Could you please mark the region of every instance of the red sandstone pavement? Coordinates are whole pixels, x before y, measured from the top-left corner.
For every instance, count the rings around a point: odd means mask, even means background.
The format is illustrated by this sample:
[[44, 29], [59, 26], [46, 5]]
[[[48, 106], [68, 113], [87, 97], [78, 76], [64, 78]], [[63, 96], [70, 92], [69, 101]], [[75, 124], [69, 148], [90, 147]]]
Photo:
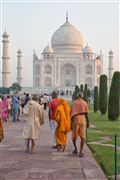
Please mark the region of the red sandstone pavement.
[[[94, 159], [92, 155], [87, 146], [85, 146], [84, 150], [85, 156], [82, 158], [72, 155], [73, 147], [71, 141], [71, 134], [69, 134], [68, 139], [68, 144], [65, 152], [58, 152], [54, 149], [51, 148], [51, 137], [47, 115], [45, 112], [45, 124], [41, 128], [41, 139], [36, 141], [37, 145], [36, 152], [35, 154], [29, 154], [25, 153], [25, 144], [24, 140], [22, 136], [23, 128], [25, 124], [24, 119], [27, 118], [23, 115], [21, 115], [21, 121], [14, 123], [10, 121], [4, 124], [5, 138], [3, 142], [0, 146], [0, 154], [1, 152], [0, 161], [0, 180], [57, 180], [104, 180], [106, 179], [103, 172]], [[79, 139], [78, 142], [79, 144]]]

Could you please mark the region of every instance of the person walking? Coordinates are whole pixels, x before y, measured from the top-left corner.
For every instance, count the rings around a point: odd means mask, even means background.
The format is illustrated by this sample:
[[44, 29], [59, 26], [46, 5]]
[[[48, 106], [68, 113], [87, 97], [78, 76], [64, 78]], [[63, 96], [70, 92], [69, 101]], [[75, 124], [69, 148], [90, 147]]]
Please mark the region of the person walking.
[[2, 117], [3, 121], [7, 122], [8, 114], [8, 105], [7, 96], [5, 96], [3, 97], [2, 106]]
[[11, 115], [13, 113], [11, 112], [12, 110], [12, 98], [9, 96], [7, 96], [8, 106], [8, 120]]
[[49, 109], [48, 114], [49, 118], [50, 128], [52, 136], [53, 146], [51, 147], [56, 148], [57, 148], [56, 143], [55, 133], [56, 129], [55, 113], [55, 112], [59, 104], [60, 98], [59, 100], [58, 95], [56, 91], [53, 91], [52, 94], [52, 99], [49, 104]]
[[17, 122], [18, 108], [19, 105], [18, 102], [19, 104], [17, 96], [17, 91], [13, 97], [12, 103], [13, 113], [13, 122]]
[[86, 102], [81, 98], [83, 98], [83, 94], [81, 91], [78, 95], [78, 99], [77, 100], [73, 102], [71, 109], [71, 117], [72, 125], [71, 123], [72, 131], [72, 139], [74, 147], [73, 155], [74, 154], [78, 154], [78, 152], [76, 144], [76, 140], [78, 136], [79, 135], [81, 139], [80, 149], [79, 153], [79, 157], [83, 157], [84, 156], [83, 149], [84, 144], [86, 139], [86, 126], [89, 127], [88, 112], [88, 106]]
[[67, 141], [67, 133], [71, 130], [70, 126], [71, 128], [70, 121], [70, 108], [65, 99], [60, 99], [59, 105], [56, 110], [55, 115], [55, 119], [57, 123], [57, 126], [55, 134], [56, 136], [56, 140], [58, 151], [62, 150], [64, 153]]
[[0, 97], [0, 143], [1, 143], [4, 137], [3, 125], [2, 114], [2, 99]]
[[[28, 117], [26, 123], [26, 124], [23, 131], [23, 136], [26, 141], [26, 148], [27, 146], [26, 151], [27, 153], [31, 153], [31, 154], [35, 153], [35, 140], [40, 138], [40, 127], [44, 122], [43, 108], [42, 107], [37, 101], [38, 101], [37, 95], [33, 95], [32, 100], [29, 101], [26, 106], [24, 114]], [[30, 146], [30, 141], [31, 143], [31, 149]]]

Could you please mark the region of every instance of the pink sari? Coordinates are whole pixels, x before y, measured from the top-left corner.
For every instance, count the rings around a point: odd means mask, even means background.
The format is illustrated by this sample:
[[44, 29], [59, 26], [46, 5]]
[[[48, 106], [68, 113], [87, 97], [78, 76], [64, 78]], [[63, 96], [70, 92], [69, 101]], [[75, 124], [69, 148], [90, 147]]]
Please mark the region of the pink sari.
[[7, 97], [5, 95], [2, 102], [2, 117], [3, 121], [7, 121], [8, 113], [8, 104]]
[[2, 118], [2, 99], [0, 97], [0, 118]]

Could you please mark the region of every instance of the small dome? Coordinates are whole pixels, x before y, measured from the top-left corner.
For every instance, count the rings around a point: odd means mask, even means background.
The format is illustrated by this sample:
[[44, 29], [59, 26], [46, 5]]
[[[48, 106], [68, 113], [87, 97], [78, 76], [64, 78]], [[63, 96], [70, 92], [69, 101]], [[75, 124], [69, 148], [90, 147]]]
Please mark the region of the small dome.
[[91, 47], [88, 46], [88, 44], [84, 47], [83, 52], [83, 53], [88, 54], [90, 53], [91, 55], [93, 52], [91, 48]]
[[113, 52], [110, 48], [109, 54], [113, 54]]
[[2, 38], [8, 38], [9, 36], [7, 32], [6, 33], [6, 29], [2, 36], [4, 37]]
[[44, 48], [43, 53], [45, 54], [49, 54], [54, 53], [53, 48], [52, 50], [52, 46], [51, 48], [49, 44]]
[[18, 49], [17, 53], [22, 53], [21, 49]]

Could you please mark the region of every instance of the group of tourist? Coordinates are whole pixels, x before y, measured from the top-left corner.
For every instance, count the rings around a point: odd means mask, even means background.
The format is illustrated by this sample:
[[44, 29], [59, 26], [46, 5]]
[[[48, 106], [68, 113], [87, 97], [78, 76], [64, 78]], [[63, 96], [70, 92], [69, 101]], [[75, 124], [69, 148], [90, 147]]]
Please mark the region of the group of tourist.
[[[57, 92], [54, 91], [52, 94], [52, 99], [49, 103], [49, 114], [48, 112], [50, 126], [51, 134], [52, 134], [53, 146], [51, 147], [55, 148], [59, 151], [63, 151], [64, 152], [66, 147], [67, 141], [67, 135], [72, 129], [72, 140], [74, 147], [73, 154], [78, 154], [77, 146], [76, 144], [76, 140], [78, 136], [79, 135], [81, 139], [81, 142], [79, 154], [80, 157], [83, 157], [83, 147], [85, 142], [86, 134], [86, 126], [89, 127], [88, 114], [88, 106], [86, 102], [82, 99], [83, 95], [82, 93], [78, 93], [78, 100], [74, 101], [71, 107], [70, 109], [70, 107], [65, 99], [59, 98], [57, 96]], [[43, 108], [39, 103], [38, 105], [38, 100], [36, 95], [33, 95], [31, 102], [30, 100], [26, 106], [26, 111], [25, 113], [29, 120], [28, 120], [23, 132], [24, 137], [26, 141], [26, 152], [34, 153], [35, 151], [35, 139], [39, 139], [40, 135], [40, 127], [43, 123], [44, 125], [44, 119]], [[30, 145], [30, 140], [31, 142], [31, 148]]]
[[[74, 147], [73, 155], [74, 154], [78, 154], [77, 146], [76, 144], [76, 140], [78, 136], [79, 135], [81, 139], [81, 143], [80, 148], [79, 155], [81, 158], [84, 154], [83, 153], [83, 147], [85, 142], [86, 134], [86, 126], [89, 127], [89, 123], [87, 113], [88, 115], [88, 106], [86, 102], [82, 99], [83, 95], [81, 92], [78, 95], [78, 100], [74, 101], [71, 107], [70, 109], [70, 107], [66, 100], [62, 98], [58, 98], [58, 94], [55, 90], [51, 95], [52, 99], [48, 98], [46, 94], [40, 98], [36, 95], [32, 95], [32, 97], [29, 97], [29, 95], [24, 93], [20, 100], [16, 92], [12, 98], [4, 96], [3, 100], [0, 100], [0, 142], [4, 137], [2, 125], [2, 120], [5, 120], [10, 117], [7, 115], [12, 113], [13, 118], [13, 122], [17, 122], [16, 121], [19, 116], [19, 106], [21, 105], [22, 109], [22, 113], [24, 113], [27, 117], [27, 119], [23, 132], [24, 139], [26, 140], [26, 152], [29, 153], [34, 153], [35, 151], [35, 140], [40, 138], [40, 127], [43, 123], [44, 125], [44, 109], [45, 111], [48, 104], [49, 109], [48, 114], [53, 143], [52, 147], [57, 149], [58, 151], [62, 151], [64, 152], [66, 147], [67, 141], [67, 135], [72, 129], [72, 140]], [[8, 111], [8, 107], [10, 104], [12, 108], [12, 111]]]

